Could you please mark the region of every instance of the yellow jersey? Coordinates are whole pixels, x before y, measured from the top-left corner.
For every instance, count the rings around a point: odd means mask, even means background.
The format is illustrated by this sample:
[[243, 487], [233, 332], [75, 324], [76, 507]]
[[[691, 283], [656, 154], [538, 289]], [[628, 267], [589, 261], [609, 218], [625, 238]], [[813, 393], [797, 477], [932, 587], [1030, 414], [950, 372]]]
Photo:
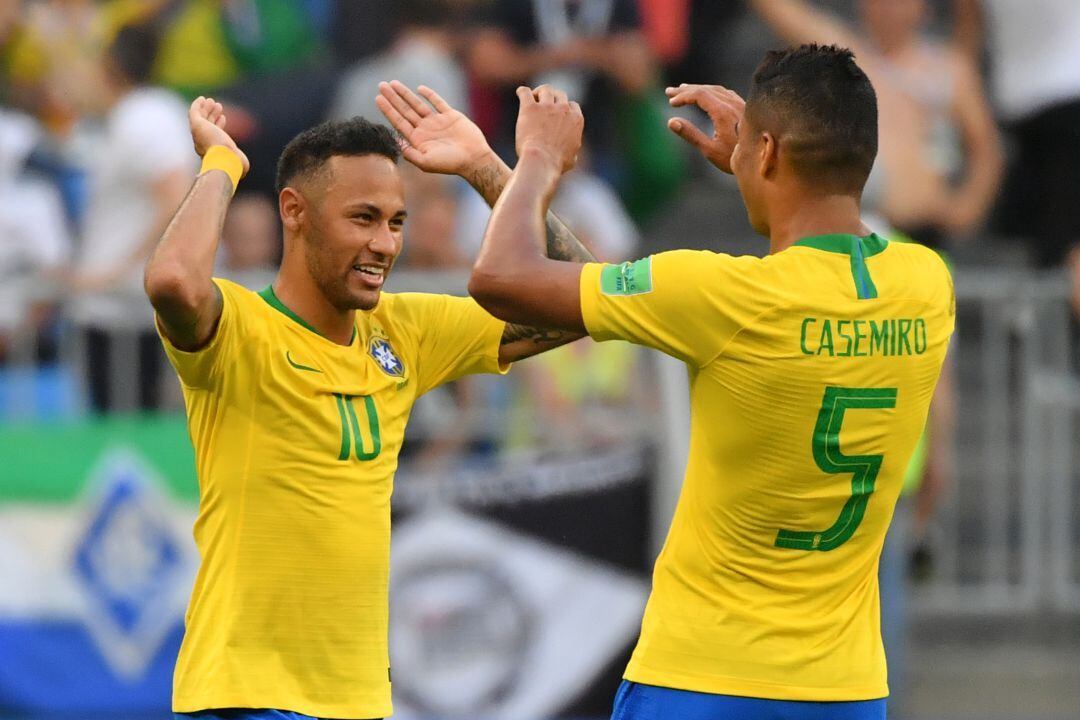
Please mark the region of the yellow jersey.
[[388, 592], [391, 491], [406, 422], [415, 400], [426, 391], [468, 373], [500, 372], [498, 353], [504, 326], [470, 299], [426, 294], [383, 294], [375, 310], [358, 314], [352, 343], [343, 347], [319, 335], [279, 302], [270, 288], [257, 294], [228, 281], [216, 280], [224, 300], [221, 318], [210, 344], [195, 352], [182, 352], [164, 339], [166, 351], [181, 380], [200, 487], [200, 510], [193, 530], [201, 561], [186, 617], [186, 631], [175, 670], [173, 708], [177, 712], [236, 707], [283, 709], [319, 717], [373, 718], [391, 715], [388, 645]]
[[625, 265], [586, 265], [580, 280], [584, 323], [594, 340], [624, 339], [661, 350], [689, 365], [691, 427], [688, 466], [669, 534], [654, 567], [653, 584], [638, 643], [624, 677], [638, 683], [719, 694], [796, 701], [857, 701], [888, 695], [879, 620], [878, 559], [908, 462], [923, 427], [955, 321], [951, 277], [937, 254], [920, 246], [890, 243], [876, 236], [832, 235], [805, 239], [765, 259], [692, 251], [667, 252]]

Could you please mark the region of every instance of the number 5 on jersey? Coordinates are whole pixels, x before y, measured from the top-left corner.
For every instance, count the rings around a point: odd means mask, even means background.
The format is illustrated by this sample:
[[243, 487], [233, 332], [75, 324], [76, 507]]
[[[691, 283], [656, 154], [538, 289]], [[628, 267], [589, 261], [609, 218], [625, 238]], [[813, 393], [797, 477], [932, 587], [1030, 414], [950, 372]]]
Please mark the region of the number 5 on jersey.
[[816, 464], [823, 472], [831, 474], [852, 474], [852, 493], [841, 510], [838, 518], [829, 528], [819, 531], [780, 529], [776, 537], [775, 546], [788, 549], [827, 551], [837, 548], [849, 539], [862, 521], [869, 497], [873, 493], [884, 455], [846, 455], [841, 451], [839, 435], [846, 411], [850, 409], [885, 409], [896, 408], [897, 388], [849, 388], [827, 387], [814, 431], [812, 444], [813, 456]]
[[[375, 403], [371, 396], [357, 396], [334, 393], [342, 429], [342, 436], [338, 459], [342, 461], [349, 459], [354, 449], [356, 458], [361, 461], [369, 461], [374, 459], [381, 453], [381, 443], [379, 419]], [[367, 428], [370, 438], [371, 450], [365, 450], [365, 440], [362, 435], [361, 428], [353, 402], [356, 399], [362, 399], [367, 420]]]

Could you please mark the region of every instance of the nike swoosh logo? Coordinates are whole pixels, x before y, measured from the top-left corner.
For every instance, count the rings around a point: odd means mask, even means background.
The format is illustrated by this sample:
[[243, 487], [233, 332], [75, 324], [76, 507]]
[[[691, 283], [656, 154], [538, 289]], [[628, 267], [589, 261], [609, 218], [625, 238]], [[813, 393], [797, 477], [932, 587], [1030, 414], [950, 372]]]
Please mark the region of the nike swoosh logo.
[[289, 351], [286, 351], [286, 358], [290, 365], [294, 368], [300, 370], [318, 373], [322, 373], [322, 371], [316, 368], [297, 363], [291, 357]]

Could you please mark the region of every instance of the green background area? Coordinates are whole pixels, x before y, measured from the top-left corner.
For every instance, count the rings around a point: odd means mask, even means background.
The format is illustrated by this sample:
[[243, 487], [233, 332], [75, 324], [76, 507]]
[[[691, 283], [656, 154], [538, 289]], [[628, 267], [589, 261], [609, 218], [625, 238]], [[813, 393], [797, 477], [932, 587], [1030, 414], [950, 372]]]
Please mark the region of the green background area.
[[180, 414], [153, 414], [103, 417], [72, 422], [6, 425], [0, 427], [0, 502], [65, 503], [74, 501], [82, 492], [98, 462], [110, 450], [127, 450], [135, 453], [161, 477], [169, 493], [176, 499], [197, 502], [198, 494], [193, 453], [184, 416]]

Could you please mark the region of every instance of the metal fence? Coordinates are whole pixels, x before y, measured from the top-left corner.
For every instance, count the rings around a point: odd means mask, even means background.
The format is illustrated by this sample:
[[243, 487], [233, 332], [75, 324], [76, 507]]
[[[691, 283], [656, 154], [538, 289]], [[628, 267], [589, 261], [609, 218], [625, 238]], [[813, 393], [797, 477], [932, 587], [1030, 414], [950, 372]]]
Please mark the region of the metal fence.
[[1080, 385], [1076, 373], [1076, 324], [1067, 302], [1069, 289], [1064, 279], [1016, 273], [957, 272], [958, 323], [954, 346], [958, 391], [956, 474], [935, 522], [934, 539], [941, 561], [918, 601], [923, 613], [1024, 613], [1045, 609], [1080, 613], [1080, 536], [1077, 531], [1080, 514], [1080, 480], [1074, 461], [1078, 444], [1073, 422], [1080, 405]]

